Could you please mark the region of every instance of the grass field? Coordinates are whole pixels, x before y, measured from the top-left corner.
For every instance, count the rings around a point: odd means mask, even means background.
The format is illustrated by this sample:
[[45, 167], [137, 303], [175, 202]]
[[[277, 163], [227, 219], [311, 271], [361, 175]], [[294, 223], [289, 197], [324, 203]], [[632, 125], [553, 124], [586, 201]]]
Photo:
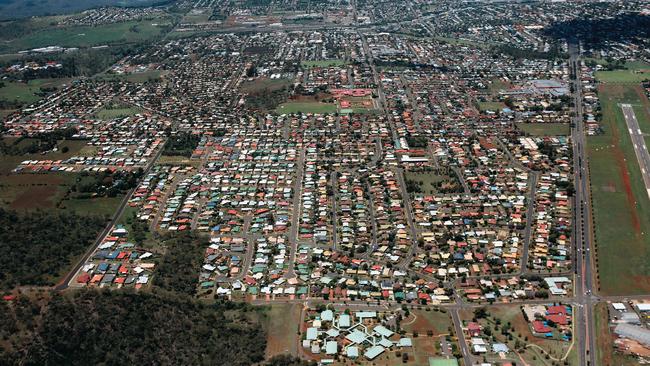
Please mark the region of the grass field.
[[167, 73], [159, 70], [148, 70], [148, 71], [132, 73], [125, 74], [105, 73], [100, 74], [96, 76], [97, 79], [111, 81], [126, 81], [134, 83], [143, 83], [149, 81], [155, 81], [160, 79]]
[[478, 106], [480, 111], [495, 111], [493, 112], [499, 111], [504, 108], [506, 108], [504, 104], [500, 102], [478, 102]]
[[190, 165], [198, 167], [200, 165], [200, 161], [196, 160], [192, 160], [188, 157], [177, 155], [169, 156], [165, 155], [161, 155], [157, 161], [157, 165]]
[[318, 114], [333, 113], [337, 112], [337, 107], [333, 104], [329, 103], [311, 102], [295, 102], [291, 101], [286, 103], [281, 104], [276, 110], [277, 113], [284, 114], [299, 113], [297, 112]]
[[75, 178], [75, 174], [12, 174], [10, 175], [0, 176], [0, 206], [11, 209], [20, 210], [53, 209], [62, 200]]
[[266, 354], [267, 358], [281, 354], [287, 354], [298, 355], [297, 347], [298, 343], [298, 331], [301, 327], [302, 319], [300, 319], [302, 304], [275, 304], [270, 306], [267, 311], [265, 324], [267, 331], [267, 341]]
[[114, 108], [110, 107], [104, 107], [96, 112], [96, 117], [102, 120], [108, 120], [118, 118], [128, 117], [142, 112], [141, 108], [125, 106], [118, 106]]
[[494, 79], [488, 86], [488, 90], [492, 95], [496, 95], [502, 90], [509, 89], [510, 85], [507, 83], [499, 79]]
[[208, 22], [211, 15], [211, 12], [208, 10], [196, 10], [196, 9], [191, 11], [184, 16], [181, 21], [182, 24], [197, 24], [204, 23]]
[[162, 18], [106, 24], [93, 27], [87, 26], [64, 27], [56, 28], [51, 27], [40, 29], [19, 38], [5, 41], [0, 47], [0, 52], [11, 52], [49, 46], [74, 47], [88, 47], [107, 44], [142, 42], [155, 38], [162, 35], [163, 29], [161, 25], [169, 24], [169, 19]]
[[639, 83], [650, 78], [650, 64], [642, 62], [629, 62], [624, 65], [628, 69], [608, 71], [598, 71], [596, 74], [597, 79], [606, 83]]
[[562, 123], [520, 123], [516, 126], [526, 133], [533, 136], [566, 136], [570, 135], [570, 124]]
[[323, 67], [342, 66], [346, 64], [347, 63], [343, 60], [335, 59], [334, 60], [330, 60], [310, 61], [302, 61], [301, 64], [304, 68]]
[[261, 78], [257, 78], [252, 81], [244, 81], [239, 87], [242, 91], [248, 93], [252, 93], [261, 91], [266, 90], [273, 91], [282, 89], [284, 87], [289, 87], [292, 81], [288, 79], [279, 79]]
[[5, 82], [3, 87], [0, 87], [0, 100], [22, 103], [29, 105], [41, 99], [41, 96], [36, 94], [40, 92], [40, 88], [49, 88], [54, 87], [59, 88], [64, 84], [69, 83], [71, 79], [62, 78], [60, 79], [34, 79], [26, 83], [18, 82]]
[[[639, 167], [620, 107], [617, 103], [626, 102], [637, 104], [645, 103], [638, 92], [638, 87], [633, 84], [609, 84], [600, 86], [599, 93], [603, 111], [603, 126], [605, 134], [588, 138], [588, 150], [590, 167], [598, 266], [601, 291], [605, 294], [637, 294], [650, 292], [650, 201], [647, 195]], [[648, 118], [648, 116], [637, 115], [637, 118]]]
[[[431, 194], [440, 193], [436, 185], [437, 183], [445, 181], [452, 182], [452, 184], [457, 185], [456, 190], [460, 191], [463, 189], [458, 185], [456, 184], [457, 180], [456, 177], [438, 174], [434, 171], [428, 172], [413, 172], [409, 171], [405, 173], [405, 179], [408, 181], [413, 181], [417, 182], [423, 194]], [[449, 174], [455, 174], [451, 170]]]
[[409, 318], [404, 319], [401, 324], [401, 328], [410, 334], [417, 332], [419, 336], [426, 336], [428, 331], [432, 331], [434, 336], [437, 336], [449, 334], [449, 327], [453, 326], [449, 313], [443, 309], [442, 311], [411, 310], [411, 314]]
[[60, 208], [71, 212], [73, 211], [81, 215], [93, 215], [105, 217], [105, 215], [109, 217], [113, 215], [122, 200], [124, 196], [118, 196], [114, 197], [104, 197], [85, 199], [66, 199], [61, 202]]

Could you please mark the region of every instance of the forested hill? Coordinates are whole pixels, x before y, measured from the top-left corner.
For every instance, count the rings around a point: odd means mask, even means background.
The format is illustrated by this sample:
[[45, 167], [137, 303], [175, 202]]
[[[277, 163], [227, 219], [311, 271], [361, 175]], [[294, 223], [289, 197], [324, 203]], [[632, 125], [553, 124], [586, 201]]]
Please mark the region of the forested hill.
[[0, 302], [0, 365], [234, 365], [250, 365], [263, 361], [266, 343], [266, 333], [259, 321], [258, 311], [248, 305], [227, 302], [208, 305], [198, 303], [188, 298], [168, 294], [122, 291], [106, 291], [84, 290], [65, 295], [44, 293], [37, 297], [20, 297], [14, 300]]
[[16, 19], [34, 16], [68, 14], [98, 7], [109, 6], [122, 6], [135, 7], [156, 5], [169, 3], [173, 0], [0, 0], [0, 20]]

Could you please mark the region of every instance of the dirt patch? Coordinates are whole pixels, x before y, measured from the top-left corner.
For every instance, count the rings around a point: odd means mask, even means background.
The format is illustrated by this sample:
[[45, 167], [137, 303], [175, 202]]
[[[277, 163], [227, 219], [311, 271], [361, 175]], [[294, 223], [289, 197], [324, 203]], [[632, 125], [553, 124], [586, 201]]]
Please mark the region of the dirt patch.
[[627, 350], [629, 353], [634, 354], [640, 355], [644, 357], [650, 356], [650, 350], [639, 343], [633, 340], [627, 339], [618, 339], [617, 342], [622, 345], [622, 348]]

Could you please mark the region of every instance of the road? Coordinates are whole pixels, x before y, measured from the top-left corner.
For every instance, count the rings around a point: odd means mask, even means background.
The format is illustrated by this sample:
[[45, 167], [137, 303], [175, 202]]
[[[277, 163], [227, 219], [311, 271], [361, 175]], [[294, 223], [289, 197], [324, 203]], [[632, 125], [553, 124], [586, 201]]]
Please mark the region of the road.
[[464, 333], [462, 327], [462, 322], [459, 316], [459, 310], [456, 308], [452, 308], [450, 312], [454, 326], [461, 352], [464, 361], [464, 365], [473, 365], [470, 351], [468, 345], [467, 341], [465, 340]]
[[571, 135], [573, 143], [574, 167], [574, 207], [575, 279], [575, 290], [577, 306], [575, 314], [577, 332], [575, 341], [578, 347], [579, 365], [596, 365], [595, 356], [595, 342], [593, 312], [594, 299], [593, 292], [593, 279], [591, 251], [593, 246], [591, 231], [591, 204], [588, 178], [588, 163], [586, 155], [586, 138], [583, 119], [582, 90], [580, 78], [580, 54], [579, 45], [573, 41], [569, 41], [570, 68], [574, 70], [572, 83], [574, 90], [573, 95], [574, 99], [575, 111], [572, 122]]
[[529, 252], [532, 236], [532, 227], [533, 217], [535, 213], [535, 198], [536, 188], [538, 177], [538, 173], [534, 172], [530, 172], [531, 175], [530, 180], [530, 190], [528, 198], [527, 196], [527, 201], [528, 206], [526, 216], [526, 226], [524, 232], [524, 236], [520, 269], [520, 273], [526, 273], [528, 269], [528, 262]]
[[337, 192], [331, 197], [332, 205], [332, 238], [333, 248], [335, 251], [337, 247], [338, 237], [338, 219], [337, 214], [338, 184], [337, 171], [332, 169], [330, 176], [330, 181], [333, 192]]
[[288, 269], [284, 277], [288, 279], [296, 277], [295, 275], [294, 268], [298, 245], [298, 234], [300, 223], [302, 200], [302, 190], [304, 174], [304, 169], [306, 153], [306, 148], [302, 146], [298, 160], [296, 162], [296, 173], [293, 192], [294, 192], [292, 209], [291, 224], [288, 240], [291, 247], [290, 250], [290, 259], [288, 265]]
[[647, 193], [650, 199], [650, 153], [649, 153], [645, 142], [644, 135], [641, 130], [632, 105], [628, 104], [622, 104], [621, 106], [630, 135], [634, 148], [635, 152], [642, 174]]

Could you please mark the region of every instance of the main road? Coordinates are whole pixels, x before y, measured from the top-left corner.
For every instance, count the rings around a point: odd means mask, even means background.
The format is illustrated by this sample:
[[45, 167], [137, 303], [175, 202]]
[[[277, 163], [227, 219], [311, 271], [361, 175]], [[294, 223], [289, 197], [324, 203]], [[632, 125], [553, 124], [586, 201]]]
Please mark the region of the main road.
[[569, 66], [572, 71], [572, 81], [575, 113], [572, 119], [571, 133], [573, 145], [574, 167], [574, 206], [575, 280], [575, 291], [577, 306], [575, 313], [576, 329], [576, 343], [578, 350], [579, 364], [584, 365], [596, 366], [593, 312], [593, 307], [595, 299], [593, 295], [593, 277], [591, 251], [593, 245], [591, 231], [592, 219], [588, 169], [588, 161], [586, 155], [586, 138], [583, 119], [582, 90], [580, 78], [580, 50], [577, 42], [572, 39], [569, 43], [570, 62]]
[[647, 193], [650, 199], [650, 154], [648, 151], [644, 137], [645, 137], [641, 130], [632, 105], [628, 104], [622, 104], [621, 106], [636, 155], [642, 174]]

